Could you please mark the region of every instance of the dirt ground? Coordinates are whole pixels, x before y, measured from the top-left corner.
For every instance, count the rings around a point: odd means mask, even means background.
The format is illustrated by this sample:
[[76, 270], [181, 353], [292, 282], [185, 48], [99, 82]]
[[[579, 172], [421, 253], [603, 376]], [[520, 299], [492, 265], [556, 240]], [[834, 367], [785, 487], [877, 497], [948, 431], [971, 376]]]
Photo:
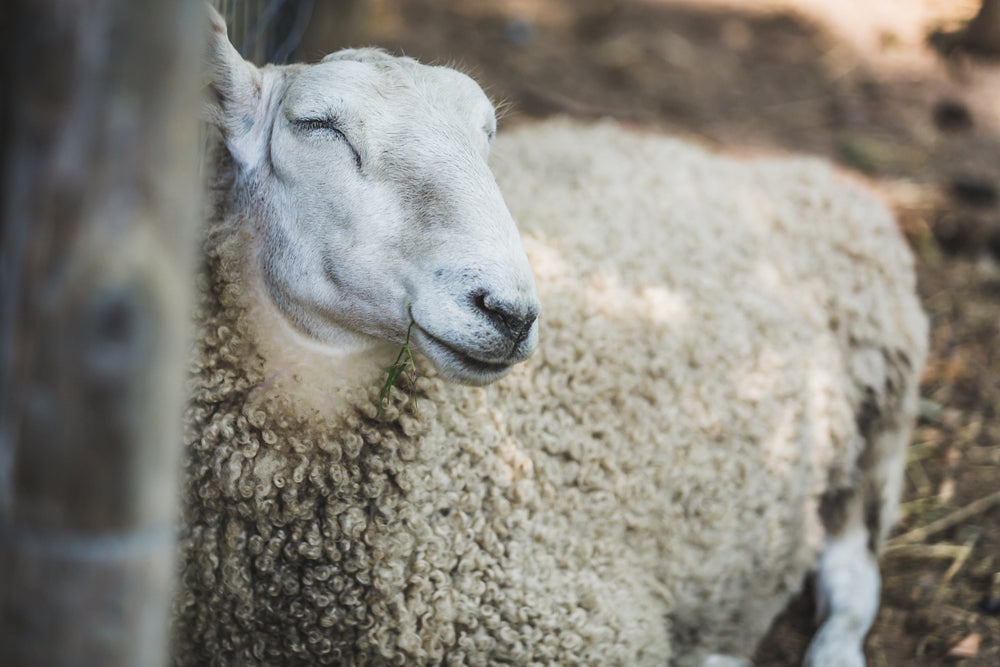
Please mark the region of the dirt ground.
[[[803, 153], [826, 156], [878, 192], [894, 208], [917, 257], [921, 297], [932, 322], [931, 355], [923, 379], [921, 417], [910, 451], [903, 519], [883, 559], [883, 605], [865, 647], [870, 665], [1000, 665], [1000, 364], [1000, 63], [966, 53], [950, 38], [978, 9], [976, 0], [633, 0], [627, 3], [598, 0], [368, 0], [358, 39], [431, 62], [455, 64], [476, 76], [507, 110], [500, 127], [558, 113], [587, 118], [610, 117], [690, 138], [717, 151], [741, 155]], [[813, 630], [811, 595], [807, 592], [790, 606], [756, 654], [758, 665], [796, 665]]]

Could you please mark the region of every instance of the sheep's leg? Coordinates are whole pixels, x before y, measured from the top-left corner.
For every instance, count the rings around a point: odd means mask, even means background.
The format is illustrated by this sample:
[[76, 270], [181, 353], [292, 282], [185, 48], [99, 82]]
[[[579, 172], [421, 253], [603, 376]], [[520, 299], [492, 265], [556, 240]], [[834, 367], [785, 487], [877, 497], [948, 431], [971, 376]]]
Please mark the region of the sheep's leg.
[[874, 620], [878, 609], [881, 581], [876, 554], [881, 550], [887, 534], [897, 519], [905, 466], [905, 456], [916, 406], [916, 390], [904, 386], [915, 381], [904, 355], [897, 354], [886, 358], [892, 360], [899, 379], [894, 383], [900, 402], [894, 409], [895, 420], [882, 420], [880, 429], [875, 429], [872, 418], [862, 431], [869, 445], [855, 491], [840, 504], [843, 521], [830, 533], [815, 576], [818, 618], [822, 623], [807, 652], [804, 662], [805, 667], [863, 667], [865, 663], [862, 647], [864, 639]]
[[911, 430], [907, 428], [895, 428], [882, 433], [877, 440], [877, 450], [878, 460], [872, 472], [873, 486], [877, 489], [878, 517], [878, 524], [870, 528], [876, 553], [880, 553], [888, 533], [898, 520], [899, 510], [899, 503], [902, 493], [907, 448], [909, 443]]
[[816, 591], [818, 615], [823, 622], [808, 649], [803, 665], [807, 667], [863, 667], [865, 663], [862, 647], [863, 641], [874, 620], [878, 606], [881, 581], [876, 557], [869, 548], [870, 538], [868, 529], [858, 515], [858, 520], [851, 521], [841, 534], [830, 539], [822, 556], [816, 576]]

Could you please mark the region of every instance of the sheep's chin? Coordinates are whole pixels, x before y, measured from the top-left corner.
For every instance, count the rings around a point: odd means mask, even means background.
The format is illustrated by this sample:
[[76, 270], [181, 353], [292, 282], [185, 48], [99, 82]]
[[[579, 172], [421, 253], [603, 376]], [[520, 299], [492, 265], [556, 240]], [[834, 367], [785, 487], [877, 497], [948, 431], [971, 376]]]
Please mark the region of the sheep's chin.
[[485, 362], [474, 358], [421, 330], [416, 332], [416, 348], [424, 354], [443, 378], [458, 383], [473, 386], [483, 386], [499, 380], [508, 374], [516, 362], [508, 363]]

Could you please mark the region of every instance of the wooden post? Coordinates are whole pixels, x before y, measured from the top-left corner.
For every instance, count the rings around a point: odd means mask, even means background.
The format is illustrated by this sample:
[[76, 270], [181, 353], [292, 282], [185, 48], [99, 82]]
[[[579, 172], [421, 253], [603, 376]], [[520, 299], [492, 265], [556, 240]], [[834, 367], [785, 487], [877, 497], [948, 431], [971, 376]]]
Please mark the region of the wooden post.
[[0, 126], [0, 213], [0, 637], [0, 665], [155, 665], [164, 663], [172, 579], [185, 344], [188, 327], [195, 226], [200, 207], [197, 168], [198, 59], [205, 17], [197, 0], [4, 0], [0, 25], [4, 61]]

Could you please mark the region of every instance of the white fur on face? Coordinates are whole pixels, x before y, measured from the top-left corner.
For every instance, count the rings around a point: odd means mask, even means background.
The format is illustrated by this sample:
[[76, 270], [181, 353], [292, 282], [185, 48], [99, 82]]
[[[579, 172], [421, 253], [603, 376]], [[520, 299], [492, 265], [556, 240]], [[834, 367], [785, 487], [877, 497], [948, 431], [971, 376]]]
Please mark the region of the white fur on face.
[[[538, 303], [534, 279], [515, 226], [485, 160], [496, 124], [492, 105], [474, 81], [451, 69], [426, 66], [371, 50], [339, 52], [314, 65], [256, 70], [260, 82], [258, 90], [228, 92], [228, 99], [257, 98], [248, 121], [245, 104], [241, 105], [242, 120], [218, 122], [232, 151], [240, 172], [235, 180], [244, 217], [258, 225], [260, 275], [277, 307], [296, 327], [318, 341], [339, 348], [360, 347], [377, 338], [402, 344], [412, 321], [411, 342], [447, 378], [472, 384], [485, 384], [499, 378], [536, 348]], [[232, 81], [255, 81], [253, 76], [232, 76]], [[251, 67], [241, 61], [232, 67]]]

